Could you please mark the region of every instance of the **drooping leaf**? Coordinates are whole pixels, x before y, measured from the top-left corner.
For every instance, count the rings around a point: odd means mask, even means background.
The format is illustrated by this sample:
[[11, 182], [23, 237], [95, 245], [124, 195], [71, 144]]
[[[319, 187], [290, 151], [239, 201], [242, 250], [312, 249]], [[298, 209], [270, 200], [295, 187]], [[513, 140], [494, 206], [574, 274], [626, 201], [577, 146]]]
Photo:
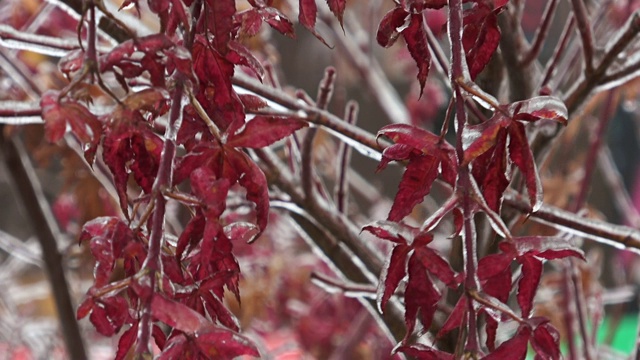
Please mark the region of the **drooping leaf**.
[[494, 10], [485, 2], [476, 2], [473, 8], [465, 11], [463, 35], [462, 39], [470, 74], [472, 81], [482, 71], [489, 62], [498, 47], [500, 40], [500, 31], [497, 22], [497, 13], [500, 13], [501, 8]]
[[[512, 245], [515, 251], [519, 256], [530, 255], [534, 255], [541, 258], [550, 259], [565, 258], [563, 257], [571, 256], [579, 258], [584, 260], [584, 252], [572, 241], [568, 239], [559, 237], [534, 236], [513, 237]], [[502, 243], [500, 248], [503, 248]]]
[[425, 246], [416, 248], [413, 256], [418, 257], [422, 263], [422, 264], [429, 272], [448, 286], [454, 288], [458, 286], [458, 282], [456, 278], [456, 275], [448, 261], [434, 250]]
[[129, 306], [126, 300], [120, 296], [113, 296], [109, 297], [105, 297], [95, 300], [89, 319], [99, 333], [105, 336], [112, 336], [119, 331], [124, 324], [128, 316], [128, 310]]
[[445, 322], [437, 333], [436, 338], [441, 338], [451, 331], [461, 326], [464, 316], [468, 308], [466, 296], [461, 296]]
[[559, 345], [560, 341], [560, 335], [557, 329], [556, 329], [545, 319], [542, 323], [535, 328], [531, 341], [531, 345], [537, 354], [537, 358], [544, 360], [553, 360], [561, 358], [561, 354]]
[[522, 312], [522, 317], [526, 318], [530, 315], [533, 305], [533, 300], [541, 278], [542, 272], [542, 261], [539, 260], [532, 256], [524, 256], [517, 259], [522, 265], [522, 275], [518, 285], [517, 300]]
[[346, 0], [326, 0], [327, 3], [331, 11], [336, 17], [341, 25], [342, 25], [343, 21], [343, 16], [346, 6]]
[[417, 77], [420, 84], [420, 96], [421, 96], [424, 88], [430, 67], [431, 59], [427, 43], [427, 39], [423, 24], [424, 20], [422, 13], [411, 14], [409, 26], [401, 32], [405, 40], [409, 52], [416, 63], [418, 68], [418, 73]]
[[170, 326], [188, 334], [194, 334], [199, 330], [206, 328], [210, 323], [201, 315], [192, 309], [180, 303], [166, 298], [159, 294], [154, 294], [153, 296], [151, 308], [153, 316], [160, 321]]
[[232, 359], [243, 355], [247, 355], [256, 357], [261, 356], [253, 343], [247, 338], [239, 334], [226, 329], [214, 326], [210, 326], [197, 333], [194, 341], [202, 355], [209, 359], [220, 360]]
[[405, 276], [407, 272], [407, 256], [411, 248], [406, 245], [399, 245], [394, 247], [390, 257], [385, 265], [381, 274], [377, 289], [377, 302], [379, 311], [384, 312], [388, 301], [395, 291], [401, 281]]
[[134, 321], [133, 325], [122, 334], [118, 342], [117, 352], [115, 358], [117, 360], [123, 360], [135, 342], [137, 337], [138, 323]]
[[325, 39], [318, 33], [315, 27], [316, 23], [317, 11], [317, 6], [315, 0], [299, 0], [299, 15], [298, 19], [300, 24], [302, 25], [327, 47], [331, 47], [327, 43]]
[[236, 11], [235, 0], [206, 0], [206, 4], [205, 8], [207, 19], [206, 23], [209, 31], [213, 36], [211, 42], [214, 48], [219, 54], [224, 55], [228, 50], [228, 45], [232, 38], [233, 24], [233, 17]]
[[524, 125], [518, 122], [513, 122], [509, 128], [509, 135], [510, 139], [509, 146], [509, 156], [514, 163], [520, 170], [524, 178], [529, 196], [531, 206], [534, 213], [542, 204], [542, 186], [536, 166], [534, 158], [526, 136]]
[[414, 329], [418, 313], [420, 310], [420, 320], [425, 328], [429, 328], [433, 319], [438, 301], [440, 300], [441, 295], [437, 288], [435, 287], [420, 260], [416, 256], [411, 256], [408, 263], [408, 270], [409, 278], [405, 292], [405, 323], [407, 327], [407, 332], [404, 338], [408, 338], [412, 333]]
[[389, 213], [388, 220], [393, 221], [400, 221], [409, 214], [418, 203], [422, 202], [425, 196], [429, 194], [432, 185], [437, 177], [439, 162], [437, 158], [429, 155], [419, 155], [411, 158], [402, 177], [393, 205]]

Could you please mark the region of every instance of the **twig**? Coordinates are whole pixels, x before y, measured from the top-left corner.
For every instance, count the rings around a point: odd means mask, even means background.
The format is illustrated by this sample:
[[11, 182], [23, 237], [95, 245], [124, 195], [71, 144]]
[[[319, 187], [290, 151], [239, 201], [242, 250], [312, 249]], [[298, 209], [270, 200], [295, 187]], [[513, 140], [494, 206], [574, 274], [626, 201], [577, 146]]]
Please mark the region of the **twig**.
[[610, 150], [607, 145], [601, 148], [598, 158], [598, 165], [604, 178], [610, 189], [613, 195], [613, 201], [619, 213], [628, 225], [634, 228], [640, 228], [640, 214], [634, 205], [622, 179], [620, 172], [616, 166]]
[[544, 75], [543, 79], [539, 87], [542, 89], [548, 86], [555, 69], [568, 44], [573, 32], [576, 22], [574, 17], [570, 15], [570, 17], [567, 21], [560, 37], [561, 40], [557, 44], [555, 49], [551, 60], [547, 64], [545, 68]]
[[[339, 160], [337, 171], [337, 179], [334, 192], [335, 203], [339, 212], [343, 213], [347, 210], [349, 185], [348, 179], [351, 155], [351, 148], [347, 146], [344, 142], [340, 142], [338, 150], [337, 157]], [[345, 121], [352, 125], [356, 124], [358, 113], [358, 104], [351, 100], [347, 105]]]

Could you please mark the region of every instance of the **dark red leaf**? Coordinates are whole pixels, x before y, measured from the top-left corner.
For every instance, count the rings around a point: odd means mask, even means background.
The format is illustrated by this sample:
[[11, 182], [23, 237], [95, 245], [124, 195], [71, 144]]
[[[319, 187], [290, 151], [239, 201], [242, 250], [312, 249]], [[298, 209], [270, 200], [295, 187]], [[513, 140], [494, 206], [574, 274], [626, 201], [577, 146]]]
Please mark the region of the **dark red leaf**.
[[[254, 72], [260, 81], [263, 81], [266, 71], [260, 61], [246, 46], [239, 42], [235, 41], [231, 41], [228, 46], [230, 50], [226, 57], [231, 62], [238, 65], [242, 65], [247, 67]], [[251, 96], [252, 95], [244, 94], [247, 96]]]
[[402, 346], [397, 349], [397, 352], [401, 352], [416, 359], [423, 360], [453, 360], [454, 358], [453, 354], [450, 354], [427, 346], [420, 344], [414, 344], [410, 346]]
[[399, 244], [408, 244], [408, 239], [412, 239], [416, 233], [416, 229], [400, 223], [382, 220], [363, 227], [361, 231], [367, 231], [381, 239], [387, 240]]
[[393, 144], [383, 150], [382, 154], [382, 158], [376, 170], [378, 172], [386, 168], [387, 164], [392, 161], [402, 161], [410, 158], [412, 154], [417, 155], [419, 154], [418, 150], [408, 145], [402, 144]]
[[211, 42], [215, 50], [220, 54], [224, 55], [228, 50], [228, 43], [232, 40], [233, 22], [233, 17], [236, 11], [235, 0], [207, 0], [205, 9], [206, 9], [208, 29], [213, 36]]
[[455, 274], [448, 261], [435, 251], [427, 247], [419, 247], [415, 249], [414, 257], [418, 257], [424, 266], [429, 272], [448, 286], [452, 288], [456, 288], [459, 285]]
[[535, 328], [533, 336], [531, 339], [531, 344], [537, 355], [542, 360], [554, 360], [562, 358], [559, 346], [560, 338], [559, 332], [547, 321]]
[[527, 326], [521, 326], [514, 337], [504, 342], [494, 351], [481, 359], [484, 360], [523, 360], [526, 358], [527, 346], [531, 332], [530, 328]]
[[464, 138], [465, 142], [465, 148], [463, 165], [468, 163], [483, 154], [496, 145], [503, 129], [507, 128], [511, 121], [498, 111], [489, 121], [476, 125], [465, 128], [465, 134]]
[[227, 155], [229, 163], [240, 175], [239, 179], [237, 180], [240, 185], [246, 189], [246, 198], [255, 204], [256, 220], [258, 226], [261, 232], [265, 230], [267, 225], [269, 212], [269, 199], [267, 179], [261, 169], [244, 153], [237, 151], [227, 151]]
[[91, 296], [86, 296], [78, 307], [77, 311], [76, 312], [76, 319], [78, 320], [82, 319], [87, 316], [90, 312], [94, 305], [93, 297]]
[[299, 15], [298, 19], [300, 24], [302, 25], [308, 30], [319, 40], [326, 46], [329, 47], [325, 39], [319, 34], [315, 28], [316, 23], [317, 11], [317, 6], [314, 0], [299, 0]]
[[472, 81], [482, 71], [489, 62], [498, 47], [500, 39], [500, 31], [497, 25], [497, 17], [495, 12], [486, 4], [482, 2], [477, 2], [473, 8], [465, 12], [463, 36], [463, 43], [470, 74]]
[[121, 335], [119, 340], [116, 354], [115, 359], [120, 360], [124, 359], [131, 348], [135, 342], [137, 337], [138, 323], [136, 322]]
[[542, 119], [554, 120], [564, 125], [566, 125], [568, 117], [568, 111], [564, 103], [558, 98], [551, 96], [539, 96], [533, 98], [513, 103], [509, 106], [509, 110], [513, 115], [514, 120], [527, 121], [536, 121]]
[[244, 107], [245, 111], [256, 111], [267, 107], [268, 103], [260, 97], [254, 95], [248, 94], [239, 94], [239, 98], [242, 103]]
[[290, 135], [300, 129], [307, 126], [307, 123], [294, 118], [269, 117], [263, 116], [256, 116], [255, 118], [247, 122], [244, 127], [237, 133], [229, 135], [227, 141], [226, 145], [232, 147], [261, 148], [269, 145]]
[[403, 124], [393, 124], [385, 126], [378, 131], [377, 136], [383, 136], [387, 137], [397, 144], [404, 144], [412, 147], [426, 154], [432, 154], [438, 151], [440, 148], [447, 149], [452, 148], [448, 143], [440, 141], [440, 137], [431, 132], [411, 125]]
[[420, 84], [420, 97], [425, 85], [429, 70], [431, 61], [430, 54], [427, 43], [427, 39], [423, 23], [424, 19], [422, 13], [411, 14], [409, 26], [401, 32], [405, 40], [409, 52], [416, 63], [418, 68], [418, 73], [417, 77]]
[[265, 22], [266, 22], [273, 28], [282, 34], [291, 38], [295, 38], [295, 34], [294, 32], [293, 25], [289, 19], [277, 9], [272, 7], [266, 7], [260, 10], [262, 16]]
[[409, 260], [408, 267], [409, 278], [405, 292], [405, 321], [407, 329], [406, 339], [413, 333], [418, 312], [420, 311], [420, 319], [424, 328], [430, 328], [437, 304], [440, 299], [441, 295], [437, 288], [435, 287], [419, 259], [415, 256], [411, 256]]
[[382, 312], [384, 312], [388, 301], [395, 291], [401, 281], [405, 276], [407, 272], [407, 256], [411, 248], [406, 245], [399, 245], [394, 247], [391, 255], [388, 261], [383, 268], [378, 285], [377, 291], [378, 309]]
[[479, 185], [483, 196], [489, 208], [499, 214], [504, 193], [509, 184], [508, 174], [507, 153], [506, 149], [507, 139], [507, 130], [501, 130], [498, 135], [494, 148], [475, 158], [473, 162], [472, 172]]
[[236, 15], [236, 19], [240, 24], [239, 34], [251, 37], [256, 35], [260, 30], [263, 21], [262, 16], [257, 8], [252, 8], [239, 13]]
[[522, 263], [522, 275], [518, 285], [517, 299], [522, 313], [522, 318], [528, 318], [532, 310], [534, 297], [539, 284], [542, 273], [542, 261], [539, 260], [532, 256], [523, 256], [518, 258], [518, 262]]
[[437, 338], [441, 338], [451, 331], [461, 326], [464, 314], [465, 314], [468, 308], [467, 303], [467, 296], [461, 296], [458, 300], [454, 308], [449, 315], [449, 316], [438, 332], [436, 336]]
[[158, 356], [157, 360], [178, 360], [188, 358], [193, 358], [194, 356], [192, 352], [189, 348], [187, 338], [183, 334], [179, 334], [169, 339], [160, 355]]
[[542, 205], [542, 185], [536, 168], [535, 161], [528, 142], [524, 126], [523, 124], [513, 121], [509, 128], [509, 135], [510, 139], [509, 146], [509, 157], [520, 170], [524, 178], [527, 188], [531, 206], [534, 212]]
[[409, 17], [409, 13], [399, 6], [391, 10], [384, 16], [379, 25], [376, 37], [378, 44], [384, 47], [389, 47], [395, 43], [400, 33], [398, 30], [404, 26]]
[[412, 212], [415, 205], [422, 202], [425, 196], [429, 194], [432, 185], [437, 177], [439, 168], [439, 162], [437, 158], [427, 155], [419, 155], [410, 159], [403, 175], [392, 207], [388, 216], [388, 220], [393, 221], [399, 221]]

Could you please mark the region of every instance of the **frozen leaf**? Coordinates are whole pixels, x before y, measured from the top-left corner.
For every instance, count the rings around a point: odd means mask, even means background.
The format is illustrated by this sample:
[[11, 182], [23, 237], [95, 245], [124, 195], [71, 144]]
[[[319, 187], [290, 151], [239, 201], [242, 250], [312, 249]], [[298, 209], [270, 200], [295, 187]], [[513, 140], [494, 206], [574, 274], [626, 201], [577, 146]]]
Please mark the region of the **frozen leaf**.
[[411, 248], [406, 245], [399, 245], [394, 247], [391, 255], [384, 267], [378, 284], [377, 293], [378, 307], [379, 311], [384, 312], [388, 301], [395, 291], [401, 281], [405, 276], [407, 272], [407, 263], [406, 259]]
[[205, 328], [209, 323], [206, 318], [196, 312], [183, 304], [174, 301], [166, 298], [158, 294], [154, 294], [151, 307], [153, 316], [160, 321], [170, 326], [188, 334], [194, 334], [199, 330]]
[[264, 116], [257, 116], [246, 124], [239, 132], [228, 136], [226, 145], [232, 147], [261, 148], [269, 145], [290, 135], [300, 129], [307, 126], [306, 122], [293, 118], [268, 117]]
[[260, 81], [263, 81], [266, 72], [263, 66], [260, 61], [256, 57], [245, 45], [236, 41], [231, 41], [229, 44], [229, 48], [230, 50], [226, 58], [233, 63], [238, 65], [242, 65], [247, 67], [254, 72]]
[[268, 186], [266, 178], [262, 171], [245, 153], [237, 151], [229, 152], [228, 150], [227, 154], [229, 163], [240, 176], [237, 180], [240, 185], [246, 189], [246, 198], [255, 204], [256, 220], [260, 233], [265, 230], [268, 222], [269, 208], [269, 201]]
[[416, 229], [400, 223], [382, 220], [383, 221], [378, 221], [363, 227], [362, 231], [367, 231], [379, 238], [399, 244], [408, 244], [408, 239], [412, 239], [416, 232]]
[[425, 360], [453, 360], [454, 358], [453, 354], [451, 354], [420, 344], [414, 344], [410, 346], [400, 346], [396, 351], [403, 353], [416, 359]]
[[563, 258], [569, 256], [577, 257], [584, 260], [584, 252], [572, 241], [565, 238], [557, 237], [535, 236], [524, 236], [522, 237], [514, 237], [512, 243], [515, 248], [515, 250], [519, 256], [530, 255], [534, 255], [541, 258], [550, 259]]
[[420, 96], [421, 96], [425, 85], [431, 63], [430, 54], [427, 43], [427, 39], [423, 23], [424, 19], [422, 13], [411, 14], [409, 26], [401, 32], [405, 40], [409, 52], [416, 63], [418, 68], [418, 73], [417, 77], [420, 84]]
[[522, 264], [522, 275], [518, 285], [517, 299], [522, 313], [522, 317], [526, 318], [530, 315], [533, 305], [533, 300], [541, 278], [542, 272], [542, 261], [539, 260], [531, 256], [523, 256], [517, 260]]
[[176, 360], [183, 359], [190, 356], [195, 357], [192, 353], [188, 348], [190, 344], [187, 342], [187, 338], [182, 334], [177, 334], [168, 340], [163, 350], [160, 354], [157, 359], [160, 360]]
[[418, 257], [424, 266], [429, 272], [448, 286], [454, 288], [458, 286], [458, 282], [456, 278], [456, 274], [451, 267], [448, 261], [434, 250], [424, 246], [415, 249], [414, 257]]
[[542, 119], [553, 120], [563, 125], [567, 125], [568, 115], [568, 111], [565, 104], [559, 98], [551, 96], [540, 96], [529, 99], [516, 102], [510, 105], [509, 111], [514, 114], [513, 117], [516, 120], [526, 121], [530, 122]]
[[404, 27], [409, 17], [409, 13], [399, 6], [398, 6], [386, 13], [381, 21], [378, 28], [376, 37], [378, 44], [384, 47], [389, 47], [395, 43], [400, 34], [400, 29]]
[[513, 360], [523, 360], [526, 358], [527, 346], [531, 332], [530, 328], [527, 326], [521, 326], [518, 330], [514, 337], [504, 342], [492, 352], [481, 359], [484, 360], [504, 360], [508, 359]]
[[67, 130], [67, 125], [73, 134], [83, 143], [85, 158], [89, 164], [93, 164], [93, 162], [102, 131], [102, 124], [95, 115], [91, 113], [88, 109], [76, 101], [68, 99], [59, 99], [59, 93], [55, 91], [49, 90], [44, 93], [41, 98], [40, 104], [42, 111], [42, 117], [45, 123], [45, 135], [47, 140], [51, 142], [56, 142], [62, 138]]
[[261, 10], [261, 14], [265, 22], [266, 22], [273, 28], [282, 34], [291, 38], [295, 38], [295, 34], [294, 32], [293, 25], [289, 19], [277, 9], [272, 7], [266, 7]]
[[265, 100], [260, 97], [254, 95], [248, 94], [239, 94], [239, 98], [242, 103], [244, 108], [246, 112], [252, 112], [265, 108], [269, 105]]
[[209, 359], [220, 360], [232, 359], [242, 355], [247, 355], [257, 357], [260, 355], [255, 346], [249, 339], [239, 334], [232, 331], [214, 326], [210, 326], [196, 333], [195, 342], [202, 355]]
[[518, 122], [513, 122], [509, 128], [509, 135], [510, 139], [509, 146], [509, 156], [514, 163], [520, 170], [524, 178], [528, 192], [532, 211], [537, 211], [542, 204], [542, 186], [536, 166], [534, 158], [526, 136], [524, 125]]

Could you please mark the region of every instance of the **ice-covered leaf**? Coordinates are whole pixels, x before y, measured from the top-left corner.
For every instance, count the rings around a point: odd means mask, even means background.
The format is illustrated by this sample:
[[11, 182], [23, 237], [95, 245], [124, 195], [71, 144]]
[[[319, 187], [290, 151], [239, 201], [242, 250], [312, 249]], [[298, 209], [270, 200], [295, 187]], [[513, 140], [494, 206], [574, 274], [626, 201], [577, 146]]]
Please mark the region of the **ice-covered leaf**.
[[300, 24], [302, 25], [309, 31], [319, 40], [326, 46], [329, 47], [326, 41], [317, 31], [315, 27], [316, 23], [317, 11], [317, 6], [315, 0], [299, 0], [299, 14], [298, 19]]
[[517, 360], [523, 360], [526, 358], [527, 346], [531, 333], [531, 329], [527, 326], [521, 326], [513, 338], [505, 341], [491, 353], [481, 359], [484, 360], [504, 360], [508, 359]]
[[391, 221], [381, 220], [365, 226], [361, 230], [367, 231], [381, 239], [387, 240], [399, 244], [408, 244], [413, 238], [417, 232], [417, 229], [411, 227], [401, 223]]
[[410, 14], [400, 6], [398, 6], [386, 13], [381, 21], [378, 28], [376, 37], [378, 44], [384, 47], [389, 47], [395, 43], [400, 34], [400, 32], [407, 22]]
[[85, 158], [89, 164], [93, 164], [93, 162], [102, 131], [102, 124], [95, 115], [90, 112], [86, 107], [75, 101], [70, 99], [59, 99], [59, 92], [50, 90], [44, 93], [41, 98], [40, 104], [42, 111], [42, 117], [45, 123], [45, 135], [47, 140], [51, 142], [56, 142], [63, 137], [68, 127], [71, 131], [83, 143], [85, 154]]
[[128, 352], [131, 348], [135, 342], [137, 337], [138, 324], [136, 321], [130, 328], [123, 332], [118, 342], [117, 351], [115, 357], [116, 360], [121, 360], [125, 359]]
[[209, 325], [209, 321], [204, 317], [192, 309], [183, 304], [177, 302], [166, 298], [159, 294], [154, 294], [153, 296], [151, 308], [153, 317], [172, 327], [188, 334], [193, 334]]
[[565, 104], [559, 98], [551, 96], [539, 96], [530, 99], [516, 102], [509, 106], [509, 111], [513, 114], [513, 118], [516, 120], [526, 121], [530, 122], [542, 119], [553, 120], [558, 122], [561, 124], [566, 125], [568, 118], [568, 111]]
[[377, 289], [377, 302], [379, 311], [384, 312], [387, 303], [389, 299], [393, 294], [401, 281], [405, 276], [407, 272], [407, 256], [411, 249], [408, 245], [398, 245], [394, 247], [390, 257], [383, 268]]
[[228, 43], [232, 40], [233, 22], [233, 18], [236, 11], [236, 7], [235, 0], [206, 0], [206, 4], [205, 8], [206, 14], [206, 22], [208, 29], [212, 36], [212, 40], [210, 42], [218, 53], [224, 55], [228, 50]]
[[533, 212], [537, 211], [542, 204], [542, 186], [531, 149], [529, 145], [523, 124], [518, 122], [513, 122], [509, 128], [509, 157], [520, 170], [525, 181], [532, 209]]
[[438, 332], [436, 336], [437, 338], [441, 338], [451, 331], [459, 327], [460, 327], [465, 314], [468, 308], [466, 296], [461, 296], [447, 319]]
[[343, 20], [343, 16], [346, 6], [346, 0], [326, 0], [327, 3], [332, 13], [333, 13], [340, 23], [342, 26]]
[[569, 256], [577, 257], [584, 260], [584, 252], [572, 241], [568, 239], [559, 237], [534, 236], [513, 237], [513, 245], [519, 256], [530, 255], [534, 255], [541, 258], [550, 259], [563, 258]]
[[409, 346], [405, 345], [399, 347], [397, 351], [416, 359], [425, 360], [453, 360], [455, 355], [447, 353], [443, 351], [420, 344], [414, 344]]
[[110, 297], [105, 297], [95, 300], [89, 319], [99, 333], [105, 336], [112, 336], [119, 331], [124, 324], [128, 316], [128, 312], [129, 306], [126, 300], [120, 296], [114, 296]]
[[448, 286], [452, 288], [456, 288], [459, 285], [457, 280], [456, 275], [448, 261], [434, 250], [425, 246], [415, 249], [414, 257], [418, 257], [422, 263], [422, 264], [429, 272]]
[[244, 355], [256, 357], [260, 356], [259, 352], [251, 340], [235, 332], [216, 326], [209, 326], [196, 334], [194, 341], [202, 355], [208, 359], [217, 360], [221, 360], [232, 359]]
[[498, 47], [500, 40], [500, 31], [497, 22], [497, 14], [500, 10], [493, 10], [486, 2], [476, 2], [473, 7], [465, 12], [464, 21], [463, 36], [462, 40], [466, 55], [466, 60], [469, 68], [469, 72], [472, 80], [485, 68]]
[[307, 123], [294, 118], [288, 118], [264, 116], [257, 116], [245, 124], [245, 126], [236, 133], [228, 136], [226, 145], [232, 147], [257, 148], [261, 148], [269, 145], [290, 135], [300, 129], [307, 126]]
[[557, 329], [555, 329], [546, 319], [542, 323], [535, 328], [531, 341], [531, 345], [535, 351], [539, 360], [553, 360], [561, 358], [561, 354], [559, 346], [560, 340], [560, 335]]

